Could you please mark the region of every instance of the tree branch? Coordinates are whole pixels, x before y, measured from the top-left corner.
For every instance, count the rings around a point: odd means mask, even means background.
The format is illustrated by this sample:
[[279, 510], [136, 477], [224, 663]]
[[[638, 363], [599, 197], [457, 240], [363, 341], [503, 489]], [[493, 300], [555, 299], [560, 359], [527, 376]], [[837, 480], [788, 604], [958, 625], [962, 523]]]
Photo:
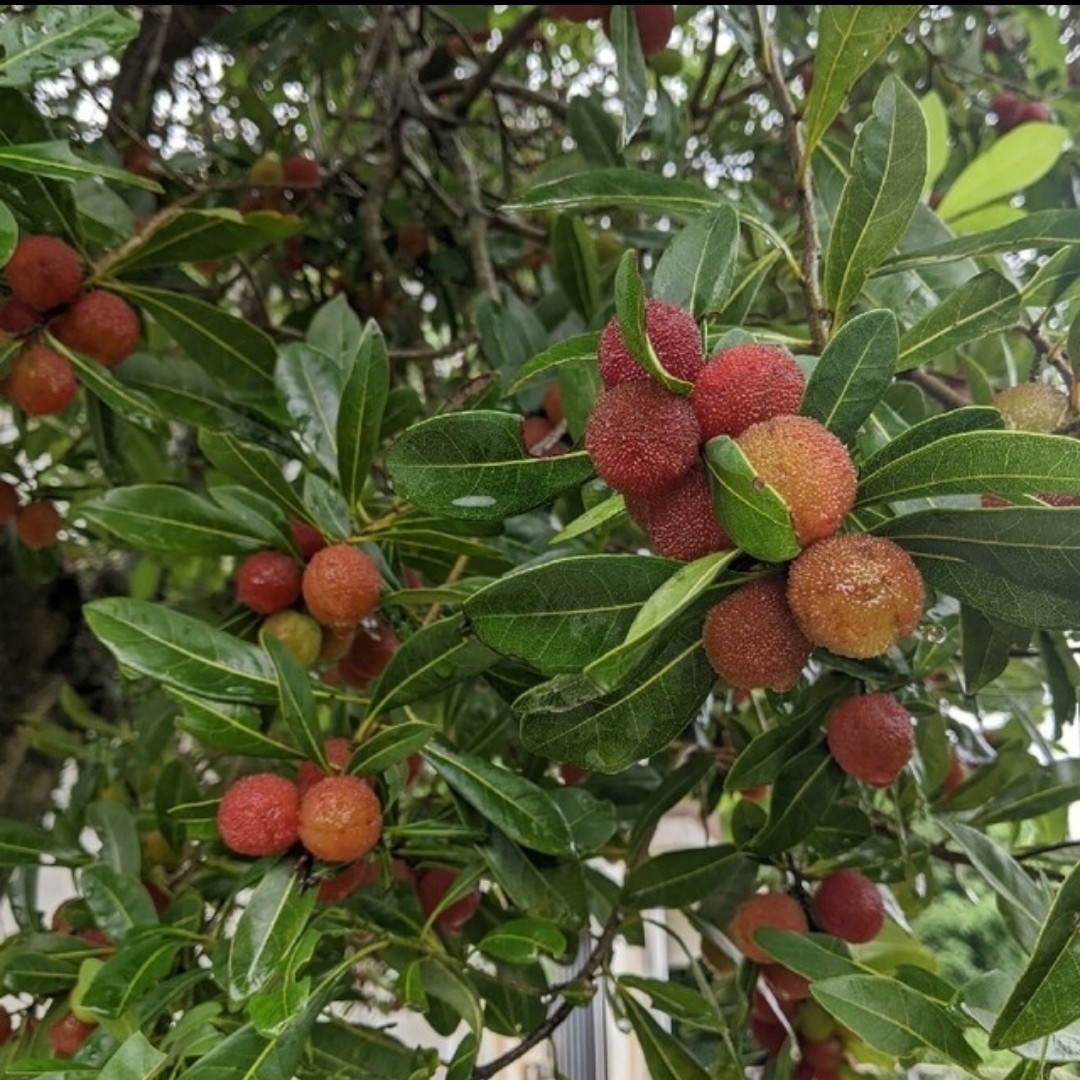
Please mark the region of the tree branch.
[[501, 42], [494, 52], [489, 54], [477, 73], [464, 86], [462, 96], [456, 105], [454, 111], [459, 116], [464, 116], [473, 103], [490, 83], [507, 56], [523, 42], [529, 33], [546, 14], [546, 6], [538, 5], [529, 11], [512, 27], [505, 33]]

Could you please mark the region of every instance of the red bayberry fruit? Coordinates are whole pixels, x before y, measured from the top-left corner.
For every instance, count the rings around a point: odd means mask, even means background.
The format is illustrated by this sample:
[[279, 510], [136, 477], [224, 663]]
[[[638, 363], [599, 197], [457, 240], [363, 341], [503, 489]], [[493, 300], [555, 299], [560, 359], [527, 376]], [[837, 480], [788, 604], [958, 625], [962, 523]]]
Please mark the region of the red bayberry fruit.
[[851, 943], [864, 943], [874, 939], [883, 928], [885, 914], [884, 903], [876, 885], [859, 872], [851, 870], [838, 870], [826, 876], [821, 882], [812, 900], [811, 911], [815, 923], [822, 930]]
[[267, 550], [248, 556], [241, 565], [237, 577], [237, 597], [240, 602], [252, 610], [265, 615], [269, 615], [289, 607], [299, 599], [301, 592], [302, 570], [293, 558], [281, 552]]
[[[421, 873], [417, 882], [417, 892], [421, 907], [428, 918], [439, 906], [446, 894], [457, 881], [458, 873], [453, 869], [446, 867], [433, 867]], [[479, 907], [481, 899], [479, 890], [474, 889], [442, 910], [436, 918], [438, 924], [451, 933], [457, 933], [474, 916]]]
[[664, 49], [668, 42], [675, 24], [675, 8], [671, 5], [634, 5], [634, 15], [642, 51], [645, 57], [652, 57]]
[[73, 1013], [68, 1012], [54, 1023], [49, 1030], [48, 1037], [54, 1056], [61, 1058], [73, 1058], [91, 1034], [96, 1026], [78, 1019]]
[[260, 629], [261, 633], [270, 635], [280, 641], [301, 667], [308, 668], [320, 657], [323, 640], [323, 628], [311, 617], [293, 609], [287, 608], [274, 612], [265, 619]]
[[738, 905], [728, 926], [728, 935], [748, 959], [757, 963], [766, 964], [773, 962], [771, 955], [754, 938], [755, 931], [764, 928], [771, 928], [796, 932], [804, 932], [808, 930], [807, 918], [801, 906], [794, 898], [783, 893], [767, 892], [753, 895]]
[[350, 739], [340, 737], [331, 737], [324, 740], [324, 748], [331, 771], [327, 771], [315, 761], [304, 761], [299, 764], [297, 774], [297, 784], [301, 797], [317, 783], [328, 776], [343, 773], [347, 766], [352, 753], [353, 745]]
[[827, 717], [827, 740], [830, 752], [844, 772], [872, 786], [885, 787], [894, 782], [909, 762], [914, 751], [914, 738], [912, 730], [912, 717], [893, 695], [883, 692], [852, 696], [834, 708]]
[[357, 628], [348, 651], [339, 662], [339, 669], [342, 677], [347, 684], [357, 689], [365, 689], [381, 675], [400, 646], [400, 642], [392, 626], [384, 618], [370, 617], [361, 622]]
[[228, 848], [238, 854], [259, 857], [278, 853], [292, 847], [298, 836], [299, 791], [296, 784], [286, 778], [274, 773], [258, 773], [241, 778], [231, 785], [222, 798], [217, 815], [217, 827], [223, 841]]
[[535, 457], [559, 456], [567, 452], [567, 447], [561, 440], [561, 435], [557, 433], [555, 425], [545, 416], [527, 416], [522, 418], [522, 441], [528, 453]]
[[777, 998], [784, 1002], [797, 1003], [806, 1000], [810, 995], [810, 985], [807, 979], [790, 969], [780, 964], [768, 964], [761, 967], [761, 973]]
[[0, 303], [0, 330], [12, 336], [24, 336], [38, 324], [40, 314], [35, 310], [13, 296]]
[[72, 302], [78, 296], [82, 282], [81, 260], [77, 252], [61, 239], [46, 235], [31, 235], [19, 241], [5, 269], [5, 276], [15, 297], [36, 311], [47, 311], [59, 305]]
[[19, 509], [16, 515], [15, 524], [17, 537], [25, 546], [33, 550], [43, 550], [54, 545], [63, 523], [62, 519], [54, 504], [47, 500], [37, 500]]
[[57, 338], [74, 351], [87, 355], [107, 367], [114, 367], [128, 357], [137, 346], [141, 333], [139, 318], [135, 310], [121, 297], [103, 290], [91, 290], [78, 298], [51, 326]]
[[0, 387], [14, 403], [30, 415], [37, 416], [56, 414], [67, 408], [75, 397], [78, 387], [74, 370], [67, 358], [53, 350], [41, 345], [29, 345], [21, 350]]
[[561, 424], [564, 420], [564, 411], [561, 399], [561, 391], [558, 383], [553, 383], [546, 392], [542, 403], [542, 409], [553, 425]]
[[[670, 375], [692, 382], [697, 378], [705, 362], [700, 332], [691, 314], [672, 304], [651, 298], [645, 302], [645, 320], [646, 334], [661, 365]], [[604, 386], [610, 388], [626, 382], [651, 382], [651, 376], [632, 356], [626, 346], [617, 318], [612, 318], [605, 327], [599, 340], [597, 358], [599, 372]]]
[[325, 548], [315, 554], [304, 569], [302, 581], [302, 593], [310, 614], [323, 625], [341, 629], [355, 626], [374, 609], [378, 601], [382, 578], [377, 565], [367, 554], [348, 544], [340, 543]]
[[763, 1049], [768, 1057], [774, 1058], [779, 1055], [788, 1036], [788, 1031], [775, 1016], [764, 1017], [752, 1012], [748, 1022], [750, 1033], [755, 1042]]
[[282, 182], [289, 188], [318, 188], [322, 182], [322, 173], [318, 162], [305, 155], [294, 155], [284, 160], [281, 166]]
[[289, 518], [288, 525], [294, 541], [306, 563], [312, 556], [327, 546], [325, 538], [315, 529], [306, 523], [296, 518]]
[[377, 843], [382, 831], [382, 814], [379, 799], [367, 783], [354, 775], [335, 775], [321, 780], [308, 790], [300, 800], [299, 819], [299, 836], [302, 843], [315, 857], [332, 862], [351, 862], [367, 854]]

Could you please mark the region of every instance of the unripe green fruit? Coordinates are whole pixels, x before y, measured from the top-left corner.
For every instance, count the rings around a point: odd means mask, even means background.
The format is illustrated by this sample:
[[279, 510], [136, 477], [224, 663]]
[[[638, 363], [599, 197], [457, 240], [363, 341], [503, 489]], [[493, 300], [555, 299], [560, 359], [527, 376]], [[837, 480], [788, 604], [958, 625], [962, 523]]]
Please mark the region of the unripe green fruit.
[[993, 403], [1002, 414], [1008, 427], [1024, 431], [1050, 433], [1064, 423], [1069, 411], [1069, 401], [1065, 394], [1044, 383], [1038, 382], [1028, 382], [1003, 389], [996, 394]]
[[253, 163], [249, 172], [249, 181], [253, 187], [280, 187], [284, 181], [283, 165], [279, 155], [272, 152], [264, 154]]
[[683, 68], [683, 57], [677, 49], [665, 48], [651, 59], [651, 65], [659, 76], [673, 76], [679, 74]]
[[833, 1035], [837, 1027], [835, 1019], [818, 1003], [812, 1000], [808, 1000], [801, 1003], [795, 1017], [795, 1026], [799, 1033], [809, 1039], [817, 1041], [824, 1040]]
[[82, 1003], [97, 974], [106, 963], [98, 958], [87, 958], [81, 962], [77, 982], [70, 995], [70, 1003], [71, 1013], [80, 1021], [85, 1024], [97, 1024], [101, 1017], [96, 1013], [83, 1007]]
[[322, 629], [319, 623], [309, 616], [295, 610], [286, 609], [274, 613], [264, 620], [261, 631], [277, 638], [302, 667], [306, 668], [311, 666], [319, 656], [322, 645]]

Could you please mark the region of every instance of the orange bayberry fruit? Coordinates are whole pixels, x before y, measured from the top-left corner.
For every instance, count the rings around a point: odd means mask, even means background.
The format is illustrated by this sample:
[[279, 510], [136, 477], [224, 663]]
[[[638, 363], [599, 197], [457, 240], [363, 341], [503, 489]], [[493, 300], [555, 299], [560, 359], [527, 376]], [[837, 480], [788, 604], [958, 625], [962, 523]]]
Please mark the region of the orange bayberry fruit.
[[217, 826], [223, 842], [232, 851], [242, 855], [261, 856], [276, 854], [289, 848], [296, 842], [298, 835], [299, 790], [294, 782], [274, 773], [258, 773], [241, 778], [231, 785], [222, 798], [217, 815]]
[[736, 909], [728, 926], [728, 935], [748, 959], [760, 964], [773, 963], [771, 955], [754, 938], [755, 931], [764, 928], [771, 928], [796, 932], [807, 932], [808, 922], [802, 907], [794, 898], [784, 893], [767, 892], [753, 895], [740, 903]]
[[19, 506], [18, 488], [8, 482], [0, 480], [0, 525], [5, 524], [16, 516]]
[[670, 485], [687, 473], [698, 459], [699, 426], [689, 401], [668, 392], [656, 383], [647, 381], [623, 383], [601, 392], [587, 421], [584, 434], [584, 444], [599, 476], [615, 490], [634, 495], [651, 495]]
[[628, 496], [626, 502], [628, 512], [647, 534], [658, 554], [683, 561], [692, 561], [712, 552], [730, 550], [735, 546], [716, 518], [708, 476], [701, 462], [695, 462], [687, 473], [671, 485], [652, 495], [644, 496]]
[[903, 548], [886, 538], [856, 532], [824, 538], [798, 555], [789, 568], [787, 598], [796, 621], [810, 642], [842, 656], [859, 659], [879, 656], [916, 629], [922, 615], [925, 599], [924, 581], [912, 558]]
[[76, 251], [60, 238], [46, 235], [30, 235], [19, 242], [5, 268], [5, 276], [15, 297], [36, 311], [46, 311], [59, 305], [73, 302], [81, 289], [82, 279], [81, 259]]
[[701, 429], [702, 442], [719, 435], [738, 436], [750, 426], [781, 414], [793, 414], [797, 412], [805, 387], [805, 378], [793, 355], [787, 349], [777, 345], [749, 343], [729, 347], [716, 354], [705, 366], [697, 377], [691, 398]]
[[811, 902], [811, 912], [815, 923], [819, 929], [851, 943], [865, 943], [876, 937], [884, 924], [885, 910], [881, 895], [876, 885], [861, 873], [846, 869], [832, 872], [822, 880]]
[[48, 1039], [54, 1056], [61, 1058], [73, 1058], [97, 1026], [78, 1019], [73, 1013], [67, 1012], [49, 1028]]
[[[439, 906], [447, 892], [454, 886], [458, 877], [457, 871], [447, 867], [433, 867], [420, 874], [417, 883], [417, 895], [424, 914], [429, 917]], [[456, 933], [470, 920], [479, 908], [481, 897], [479, 890], [473, 889], [462, 897], [444, 908], [435, 919], [437, 923], [451, 933]]]
[[300, 800], [299, 821], [299, 836], [302, 843], [314, 857], [333, 862], [346, 862], [356, 860], [367, 854], [378, 841], [382, 830], [381, 803], [369, 785], [355, 775], [334, 775], [321, 780], [309, 789]]
[[78, 387], [73, 367], [66, 357], [49, 348], [39, 345], [29, 345], [21, 350], [0, 387], [14, 403], [30, 415], [37, 416], [55, 414], [65, 410], [75, 397]]
[[370, 616], [358, 625], [350, 647], [339, 663], [339, 669], [342, 677], [347, 684], [357, 689], [365, 689], [380, 676], [400, 646], [400, 642], [392, 626], [384, 619]]
[[295, 610], [286, 608], [270, 614], [262, 623], [261, 632], [271, 635], [281, 642], [302, 668], [310, 667], [319, 658], [322, 647], [323, 636], [322, 627], [311, 617]]
[[315, 188], [320, 186], [322, 182], [322, 175], [320, 165], [313, 159], [304, 155], [296, 155], [286, 158], [282, 164], [281, 169], [283, 183], [289, 188]]
[[374, 560], [362, 551], [344, 542], [326, 547], [313, 555], [303, 572], [302, 581], [303, 598], [311, 615], [323, 625], [338, 629], [343, 629], [355, 626], [374, 609], [378, 601], [381, 584], [380, 572]]
[[812, 646], [798, 626], [788, 606], [783, 578], [774, 577], [754, 581], [740, 587], [720, 600], [707, 614], [703, 629], [703, 643], [706, 655], [714, 670], [732, 686], [746, 690], [764, 688], [784, 692], [793, 688], [810, 657]]
[[42, 550], [54, 545], [63, 523], [61, 516], [53, 503], [47, 500], [37, 500], [19, 509], [16, 515], [15, 524], [17, 537], [25, 546], [34, 550]]
[[269, 615], [289, 607], [298, 600], [301, 592], [302, 571], [294, 559], [282, 552], [267, 550], [248, 556], [241, 565], [237, 577], [237, 598], [241, 603], [260, 614]]
[[894, 782], [908, 763], [914, 751], [912, 717], [893, 695], [883, 692], [852, 696], [834, 708], [827, 717], [827, 741], [830, 752], [844, 772], [873, 786], [884, 787]]
[[91, 290], [79, 297], [51, 326], [57, 338], [72, 350], [86, 355], [107, 367], [113, 367], [128, 357], [137, 346], [141, 333], [139, 318], [135, 310], [121, 297], [103, 290]]
[[306, 523], [296, 518], [288, 518], [288, 525], [294, 541], [302, 556], [305, 561], [309, 560], [313, 555], [327, 546], [325, 538], [315, 529]]
[[298, 767], [297, 782], [301, 797], [317, 783], [328, 776], [342, 774], [347, 767], [353, 748], [352, 740], [342, 737], [328, 737], [322, 742], [331, 771], [325, 771], [316, 761], [302, 761]]
[[798, 544], [803, 547], [835, 533], [856, 500], [857, 474], [849, 453], [841, 441], [816, 420], [798, 415], [782, 414], [750, 426], [735, 439], [744, 454], [761, 478], [777, 492], [787, 505]]
[[[690, 382], [695, 381], [705, 362], [700, 332], [691, 313], [665, 301], [650, 299], [645, 302], [645, 322], [646, 334], [661, 365], [671, 375]], [[632, 356], [626, 346], [617, 318], [612, 318], [603, 329], [598, 345], [597, 362], [603, 386], [610, 388], [628, 382], [650, 382], [652, 377]]]

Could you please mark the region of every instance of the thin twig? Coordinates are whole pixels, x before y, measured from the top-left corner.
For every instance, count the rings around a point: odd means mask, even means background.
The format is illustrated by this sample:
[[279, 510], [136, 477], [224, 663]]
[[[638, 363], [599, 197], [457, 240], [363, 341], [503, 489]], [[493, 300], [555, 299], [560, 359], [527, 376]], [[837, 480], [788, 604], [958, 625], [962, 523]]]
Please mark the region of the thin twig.
[[475, 75], [465, 84], [462, 96], [455, 106], [455, 111], [458, 116], [464, 116], [473, 103], [488, 86], [507, 56], [521, 44], [536, 25], [546, 14], [546, 6], [538, 5], [530, 10], [512, 27], [505, 33], [498, 47], [489, 54]]
[[898, 378], [911, 382], [918, 386], [932, 398], [949, 408], [961, 408], [971, 405], [971, 401], [962, 394], [955, 390], [939, 376], [919, 368], [914, 368], [899, 374]]
[[392, 349], [388, 351], [390, 361], [407, 362], [430, 362], [462, 352], [468, 347], [476, 342], [478, 336], [473, 332], [469, 332], [458, 337], [446, 344], [440, 346]]

